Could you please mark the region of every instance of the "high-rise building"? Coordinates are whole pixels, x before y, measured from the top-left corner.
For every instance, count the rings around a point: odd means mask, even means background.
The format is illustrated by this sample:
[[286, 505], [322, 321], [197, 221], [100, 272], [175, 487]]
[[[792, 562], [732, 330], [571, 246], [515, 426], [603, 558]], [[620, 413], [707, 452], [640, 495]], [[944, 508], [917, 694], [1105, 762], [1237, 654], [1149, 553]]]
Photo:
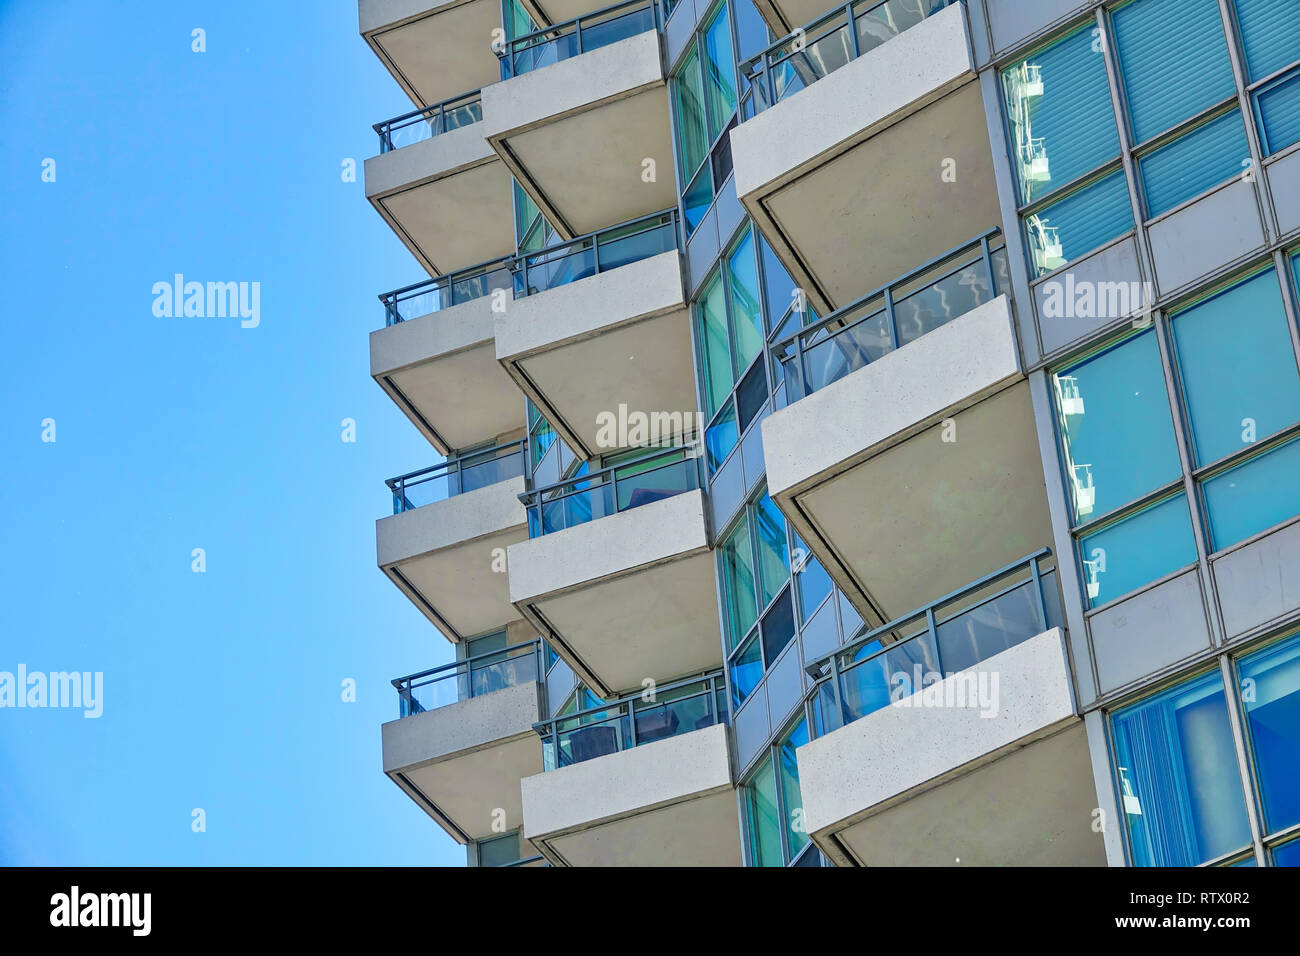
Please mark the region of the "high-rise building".
[[395, 513], [377, 522], [378, 565], [456, 649], [455, 663], [394, 680], [401, 718], [382, 726], [383, 770], [481, 865], [1283, 865], [1300, 863], [1300, 11], [1293, 0], [860, 0], [826, 9], [819, 0], [359, 0], [361, 33], [414, 102], [414, 112], [378, 125], [379, 154], [365, 163], [366, 195], [431, 277], [382, 296], [384, 325], [371, 334], [371, 374], [446, 462], [390, 481]]

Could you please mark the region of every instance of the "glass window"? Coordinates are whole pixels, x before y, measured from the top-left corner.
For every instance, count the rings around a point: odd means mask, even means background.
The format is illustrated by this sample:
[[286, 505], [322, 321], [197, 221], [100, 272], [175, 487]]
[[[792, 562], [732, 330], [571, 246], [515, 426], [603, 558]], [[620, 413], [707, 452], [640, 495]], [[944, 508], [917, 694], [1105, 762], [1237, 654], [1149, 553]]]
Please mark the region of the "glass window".
[[478, 846], [479, 867], [497, 867], [516, 862], [520, 859], [520, 852], [519, 833], [517, 831], [499, 837], [480, 841]]
[[1266, 832], [1275, 832], [1300, 822], [1300, 634], [1244, 657], [1239, 663], [1241, 694], [1262, 801]]
[[693, 48], [683, 62], [675, 78], [674, 89], [676, 103], [680, 169], [683, 185], [687, 184], [704, 159], [709, 147], [703, 103], [703, 83], [698, 51]]
[[734, 11], [737, 31], [737, 46], [742, 60], [748, 60], [762, 51], [775, 39], [751, 0], [734, 0], [730, 5]]
[[789, 579], [789, 559], [787, 550], [785, 518], [765, 492], [753, 509], [757, 538], [761, 605], [767, 606]]
[[[1281, 867], [1295, 867], [1300, 866], [1300, 840], [1295, 840], [1275, 848], [1272, 853], [1273, 865]], [[1250, 865], [1254, 865], [1253, 860]]]
[[739, 435], [734, 404], [728, 399], [723, 411], [706, 430], [705, 441], [710, 475], [720, 465], [735, 446]]
[[704, 47], [707, 58], [707, 72], [705, 83], [708, 105], [708, 140], [710, 144], [717, 138], [735, 110], [736, 102], [736, 73], [727, 8], [723, 4], [703, 34]]
[[1264, 156], [1272, 155], [1300, 141], [1300, 70], [1296, 70], [1261, 89], [1255, 97], [1262, 130]]
[[791, 592], [787, 588], [772, 605], [763, 618], [762, 627], [763, 652], [765, 661], [765, 668], [771, 669], [784, 650], [794, 638], [795, 626]]
[[1276, 273], [1271, 268], [1174, 315], [1171, 324], [1194, 441], [1197, 465], [1213, 462], [1300, 420], [1300, 382]]
[[729, 347], [725, 297], [722, 275], [718, 274], [711, 280], [698, 301], [696, 310], [701, 342], [705, 398], [707, 403], [706, 413], [711, 417], [729, 397], [734, 380]]
[[1087, 26], [1030, 56], [1002, 73], [1003, 89], [1022, 201], [1026, 205], [1119, 156], [1119, 143], [1101, 44], [1094, 41], [1093, 26]]
[[759, 297], [759, 285], [752, 230], [747, 232], [727, 258], [727, 269], [730, 289], [733, 348], [737, 367], [744, 369], [761, 350], [765, 340]]
[[781, 789], [785, 810], [784, 832], [788, 856], [791, 860], [808, 844], [809, 840], [803, 820], [802, 801], [795, 750], [809, 741], [806, 719], [800, 719], [779, 745], [779, 764]]
[[1152, 328], [1110, 347], [1055, 376], [1058, 424], [1066, 482], [1071, 492], [1075, 523], [1110, 512], [1179, 477], [1181, 469], [1155, 333]]
[[1208, 516], [1212, 551], [1222, 550], [1292, 517], [1300, 510], [1300, 440], [1292, 440], [1262, 455], [1256, 456], [1204, 481], [1203, 488]]
[[1124, 174], [1120, 169], [1054, 202], [1025, 218], [1028, 246], [1036, 276], [1043, 275], [1102, 246], [1133, 228], [1132, 208]]
[[771, 757], [765, 759], [746, 788], [746, 816], [749, 834], [750, 864], [756, 866], [782, 866], [780, 827], [776, 794], [776, 776]]
[[740, 653], [734, 656], [729, 666], [731, 687], [733, 696], [733, 710], [738, 709], [758, 685], [762, 678], [764, 672], [758, 636], [756, 632]]
[[747, 514], [742, 514], [741, 519], [734, 531], [728, 536], [719, 550], [725, 594], [729, 640], [729, 647], [736, 647], [756, 621], [755, 590], [754, 571]]
[[796, 537], [795, 547], [797, 552], [804, 558], [804, 565], [795, 575], [799, 594], [800, 618], [804, 623], [815, 612], [830, 592], [832, 585], [830, 577], [818, 560], [809, 554], [806, 544]]
[[1215, 670], [1115, 713], [1112, 717], [1118, 776], [1129, 844], [1135, 866], [1188, 866], [1202, 863], [1248, 845], [1251, 838], [1221, 677]]
[[1232, 111], [1199, 127], [1194, 131], [1142, 157], [1138, 163], [1146, 200], [1147, 217], [1153, 218], [1210, 189], [1239, 175], [1250, 156], [1240, 110]]
[[1235, 85], [1217, 0], [1138, 0], [1113, 12], [1114, 32], [1135, 143], [1142, 143], [1219, 102], [1235, 95]]
[[1243, 44], [1248, 75], [1251, 81], [1262, 80], [1300, 58], [1300, 19], [1293, 5], [1279, 0], [1234, 0], [1237, 21]]
[[1197, 555], [1185, 494], [1179, 493], [1081, 538], [1080, 547], [1089, 608], [1117, 598], [1194, 562]]

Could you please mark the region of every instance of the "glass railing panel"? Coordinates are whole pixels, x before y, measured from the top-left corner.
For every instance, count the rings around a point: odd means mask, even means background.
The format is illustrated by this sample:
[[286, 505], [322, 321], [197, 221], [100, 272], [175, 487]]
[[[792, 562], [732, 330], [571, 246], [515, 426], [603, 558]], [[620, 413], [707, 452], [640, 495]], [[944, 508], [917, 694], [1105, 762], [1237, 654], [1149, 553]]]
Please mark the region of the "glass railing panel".
[[804, 351], [803, 383], [808, 392], [815, 391], [878, 359], [892, 349], [887, 317], [883, 310], [875, 316], [855, 323], [835, 333]]
[[989, 301], [995, 296], [986, 263], [980, 259], [897, 301], [894, 305], [900, 346], [908, 343]]
[[646, 3], [635, 9], [627, 9], [630, 4], [621, 4], [554, 27], [511, 42], [503, 56], [503, 74], [517, 76], [612, 44], [655, 28], [657, 24], [653, 3]]
[[480, 664], [472, 664], [469, 671], [470, 685], [469, 697], [478, 696], [538, 680], [538, 672], [536, 654], [529, 654], [525, 656], [506, 656], [502, 659]]
[[[1038, 607], [1038, 589], [1032, 580], [1028, 580], [959, 613], [936, 625], [939, 655], [945, 677], [971, 667], [1040, 633], [1045, 629], [1040, 623]], [[1060, 626], [1059, 601], [1054, 584], [1053, 571], [1043, 574], [1047, 628]], [[1046, 600], [1049, 594], [1054, 600]]]
[[939, 0], [885, 0], [887, 1], [871, 8], [855, 18], [858, 37], [859, 55], [867, 53], [942, 9], [947, 4]]
[[936, 644], [927, 630], [886, 647], [874, 641], [858, 652], [859, 660], [849, 665], [842, 673], [841, 688], [846, 721], [852, 721], [880, 709], [920, 688], [916, 687], [917, 675], [934, 674], [938, 656]]
[[387, 483], [394, 497], [394, 513], [398, 514], [522, 475], [524, 471], [524, 443], [520, 441], [449, 460], [432, 468], [391, 479]]
[[543, 501], [541, 505], [542, 521], [540, 532], [544, 534], [587, 523], [598, 518], [616, 513], [613, 485], [601, 484], [594, 487], [573, 490], [555, 498]]
[[670, 221], [659, 225], [643, 225], [630, 235], [607, 238], [601, 237], [598, 248], [599, 270], [604, 271], [631, 264], [677, 248], [675, 224]]
[[538, 680], [538, 642], [514, 645], [497, 652], [466, 660], [452, 662], [444, 666], [392, 681], [399, 696], [399, 717], [406, 717], [434, 710], [473, 698]]
[[619, 511], [629, 510], [656, 501], [675, 496], [694, 489], [695, 485], [693, 473], [697, 466], [694, 459], [673, 461], [627, 477], [619, 476], [617, 482], [617, 505]]
[[525, 269], [516, 274], [516, 289], [523, 294], [530, 295], [565, 285], [596, 274], [598, 270], [595, 248], [587, 241], [577, 246], [563, 246], [553, 250], [544, 250], [527, 258]]

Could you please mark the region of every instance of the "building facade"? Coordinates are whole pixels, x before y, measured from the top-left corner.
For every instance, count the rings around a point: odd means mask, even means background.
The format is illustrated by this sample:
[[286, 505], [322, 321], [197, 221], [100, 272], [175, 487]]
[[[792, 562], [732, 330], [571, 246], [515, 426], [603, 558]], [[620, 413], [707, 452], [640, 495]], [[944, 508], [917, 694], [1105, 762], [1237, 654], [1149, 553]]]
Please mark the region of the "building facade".
[[377, 125], [380, 152], [365, 164], [366, 195], [430, 277], [381, 296], [385, 324], [370, 336], [372, 375], [445, 462], [389, 481], [395, 512], [377, 523], [378, 565], [457, 651], [454, 663], [394, 680], [401, 716], [382, 728], [383, 770], [481, 865], [1289, 865], [1300, 862], [1300, 14], [1294, 0], [861, 0], [827, 9], [816, 0], [458, 0], [359, 0], [361, 34], [415, 103], [414, 112]]

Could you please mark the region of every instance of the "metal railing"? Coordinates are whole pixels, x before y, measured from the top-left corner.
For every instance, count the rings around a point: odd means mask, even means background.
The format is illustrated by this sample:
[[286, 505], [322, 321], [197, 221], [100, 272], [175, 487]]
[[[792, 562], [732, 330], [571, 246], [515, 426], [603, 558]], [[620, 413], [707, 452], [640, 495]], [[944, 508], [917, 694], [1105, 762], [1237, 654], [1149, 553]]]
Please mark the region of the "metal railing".
[[1010, 281], [1005, 247], [999, 230], [993, 229], [940, 256], [826, 316], [770, 344], [769, 355], [784, 376], [787, 402], [794, 402], [860, 368], [1010, 290]]
[[533, 728], [543, 741], [543, 770], [548, 771], [729, 721], [723, 672], [719, 670], [709, 674], [654, 687], [653, 700], [645, 700], [646, 690], [595, 707], [535, 723]]
[[698, 447], [692, 444], [668, 449], [653, 449], [637, 459], [571, 477], [551, 485], [525, 492], [518, 497], [527, 509], [530, 539], [701, 488]]
[[403, 718], [447, 706], [465, 700], [522, 684], [537, 681], [542, 672], [540, 639], [467, 658], [390, 681], [399, 694], [399, 717]]
[[427, 107], [409, 112], [374, 125], [373, 128], [379, 137], [381, 154], [435, 137], [451, 130], [474, 124], [482, 120], [481, 91], [477, 90], [452, 97]]
[[741, 98], [741, 118], [747, 119], [815, 82], [958, 0], [858, 0], [834, 8], [774, 43], [741, 65], [741, 73], [750, 85]]
[[865, 624], [847, 644], [806, 664], [806, 671], [816, 682], [810, 694], [820, 712], [821, 735], [881, 709], [945, 677], [970, 668], [1053, 627], [1063, 627], [1055, 567], [1041, 567], [1051, 554], [1045, 547], [882, 626], [869, 629]]
[[659, 0], [623, 0], [604, 8], [533, 32], [505, 42], [495, 51], [501, 62], [501, 77], [506, 79], [606, 46], [652, 29], [659, 30], [671, 6], [661, 16]]
[[672, 208], [548, 246], [539, 250], [496, 259], [417, 283], [380, 295], [388, 326], [488, 295], [499, 289], [510, 289], [516, 298], [548, 290], [665, 252], [680, 248], [680, 233], [677, 209]]
[[434, 466], [386, 480], [386, 484], [393, 495], [394, 514], [398, 514], [429, 504], [513, 478], [524, 474], [526, 443], [523, 439], [488, 448], [470, 452]]

